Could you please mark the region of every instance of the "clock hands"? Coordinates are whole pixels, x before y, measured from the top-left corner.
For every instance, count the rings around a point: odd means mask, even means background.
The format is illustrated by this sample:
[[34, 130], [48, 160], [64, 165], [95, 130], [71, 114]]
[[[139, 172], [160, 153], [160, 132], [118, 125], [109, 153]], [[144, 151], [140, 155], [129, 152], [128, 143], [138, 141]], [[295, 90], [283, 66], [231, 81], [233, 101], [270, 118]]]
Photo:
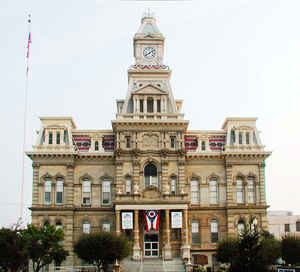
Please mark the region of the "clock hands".
[[154, 53], [154, 49], [152, 49], [152, 50], [146, 53], [145, 56], [147, 56], [152, 53]]

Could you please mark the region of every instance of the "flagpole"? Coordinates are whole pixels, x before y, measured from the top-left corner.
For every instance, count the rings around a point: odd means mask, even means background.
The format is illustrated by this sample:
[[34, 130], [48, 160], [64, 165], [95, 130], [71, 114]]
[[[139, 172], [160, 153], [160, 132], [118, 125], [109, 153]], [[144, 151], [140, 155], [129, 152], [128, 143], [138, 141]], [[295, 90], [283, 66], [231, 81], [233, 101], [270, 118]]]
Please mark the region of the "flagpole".
[[29, 58], [30, 54], [31, 34], [31, 16], [29, 13], [27, 23], [28, 21], [28, 39], [27, 44], [26, 65], [26, 72], [25, 89], [24, 100], [23, 130], [23, 140], [22, 161], [22, 170], [21, 185], [20, 200], [21, 198], [20, 205], [20, 222], [22, 225], [22, 221], [24, 210], [24, 191], [25, 171], [25, 150], [26, 142], [27, 122], [27, 117], [28, 101], [28, 97], [29, 77]]

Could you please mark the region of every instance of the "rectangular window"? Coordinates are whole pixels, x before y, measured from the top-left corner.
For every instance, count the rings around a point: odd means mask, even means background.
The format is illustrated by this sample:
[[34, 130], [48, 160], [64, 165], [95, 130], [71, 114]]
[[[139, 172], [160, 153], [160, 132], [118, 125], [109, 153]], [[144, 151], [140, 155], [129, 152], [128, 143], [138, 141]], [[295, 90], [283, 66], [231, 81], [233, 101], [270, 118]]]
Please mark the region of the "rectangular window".
[[175, 148], [175, 141], [176, 137], [174, 136], [172, 136], [170, 137], [171, 141], [171, 148]]
[[235, 142], [235, 131], [233, 130], [231, 130], [230, 144], [233, 145]]
[[109, 204], [110, 202], [110, 181], [104, 180], [102, 183], [102, 203], [105, 204]]
[[83, 195], [83, 204], [88, 205], [92, 204], [91, 203], [91, 184], [89, 180], [83, 180], [83, 189], [82, 187]]
[[153, 113], [153, 98], [151, 97], [150, 96], [147, 100], [147, 112], [149, 113]]
[[84, 222], [83, 225], [83, 233], [87, 233], [86, 234], [90, 233], [90, 223], [88, 222]]
[[255, 132], [253, 132], [253, 140], [255, 145], [257, 145], [258, 144]]
[[48, 138], [48, 144], [52, 144], [53, 142], [53, 134], [51, 133], [49, 133]]
[[126, 148], [130, 148], [130, 143], [131, 137], [130, 136], [126, 136], [125, 139], [126, 144]]
[[249, 132], [246, 132], [246, 144], [250, 144], [250, 136]]
[[284, 226], [285, 232], [290, 232], [290, 224], [285, 224]]
[[244, 203], [244, 195], [243, 180], [237, 180], [236, 191], [237, 189], [237, 203], [241, 204]]
[[206, 150], [206, 145], [205, 141], [201, 141], [201, 150], [204, 151]]
[[210, 188], [210, 204], [217, 204], [218, 196], [217, 198], [218, 194], [217, 181], [215, 178], [211, 178], [213, 179], [210, 179], [210, 183], [209, 186], [210, 184], [209, 190]]
[[218, 241], [218, 224], [216, 220], [213, 220], [211, 223], [211, 243], [217, 243]]
[[56, 144], [59, 145], [60, 143], [60, 134], [58, 131], [56, 134]]
[[300, 232], [300, 222], [296, 222], [296, 231], [299, 232]]
[[177, 178], [173, 177], [171, 179], [171, 194], [175, 195], [176, 193], [176, 179]]
[[191, 204], [199, 204], [199, 184], [198, 180], [191, 180]]
[[161, 110], [161, 101], [159, 98], [157, 101], [157, 112], [159, 112], [160, 114]]
[[56, 182], [56, 203], [59, 204], [63, 203], [63, 180], [61, 179], [57, 179]]
[[102, 231], [106, 232], [110, 232], [110, 223], [103, 223], [102, 227]]
[[51, 180], [45, 180], [44, 189], [44, 203], [47, 204], [51, 204], [51, 200], [52, 184]]
[[242, 134], [240, 131], [239, 136], [239, 144], [241, 145], [243, 142], [243, 140], [242, 137], [243, 139]]
[[140, 99], [140, 112], [143, 113], [144, 111], [144, 100], [142, 99]]
[[131, 178], [130, 177], [126, 177], [126, 194], [129, 195], [131, 194]]
[[192, 225], [192, 244], [200, 244], [200, 238], [199, 223], [198, 221], [193, 221], [191, 227]]
[[249, 177], [248, 180], [248, 202], [251, 203], [255, 203], [255, 190], [256, 192], [255, 185], [255, 179], [251, 177]]

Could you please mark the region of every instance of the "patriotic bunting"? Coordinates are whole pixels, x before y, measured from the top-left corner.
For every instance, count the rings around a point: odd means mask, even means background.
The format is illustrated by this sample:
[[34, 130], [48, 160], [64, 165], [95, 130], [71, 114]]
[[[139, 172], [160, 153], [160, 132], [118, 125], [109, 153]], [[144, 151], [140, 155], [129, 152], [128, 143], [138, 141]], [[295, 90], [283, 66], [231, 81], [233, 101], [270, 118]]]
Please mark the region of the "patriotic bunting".
[[158, 231], [160, 215], [160, 211], [156, 210], [145, 210], [144, 213], [146, 229], [146, 232], [148, 232], [152, 229]]
[[76, 147], [78, 151], [88, 151], [91, 145], [91, 141], [90, 136], [86, 135], [73, 135], [73, 140]]
[[149, 70], [155, 69], [156, 70], [169, 70], [169, 66], [165, 65], [150, 65], [152, 64], [147, 65], [143, 65], [139, 64], [140, 65], [132, 65], [131, 64], [130, 69], [134, 69]]
[[212, 136], [209, 138], [209, 142], [210, 148], [212, 151], [222, 151], [224, 150], [225, 142], [225, 138], [226, 140], [225, 136]]
[[113, 135], [104, 135], [103, 138], [102, 145], [104, 149], [104, 151], [109, 152], [113, 151], [114, 149], [114, 144], [115, 136]]
[[198, 145], [197, 137], [195, 136], [190, 135], [186, 135], [184, 138], [185, 151], [186, 150], [191, 151], [195, 151], [197, 149]]

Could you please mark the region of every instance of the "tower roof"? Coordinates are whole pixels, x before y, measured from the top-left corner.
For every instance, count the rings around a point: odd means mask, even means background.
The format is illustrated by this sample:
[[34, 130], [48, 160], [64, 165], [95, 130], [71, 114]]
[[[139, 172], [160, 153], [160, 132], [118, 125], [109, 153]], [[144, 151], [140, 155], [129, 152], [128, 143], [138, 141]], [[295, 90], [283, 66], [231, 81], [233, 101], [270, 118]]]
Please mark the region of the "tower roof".
[[153, 14], [148, 11], [148, 12], [143, 15], [141, 20], [141, 24], [136, 34], [135, 35], [134, 39], [159, 39], [164, 40], [164, 38], [161, 32], [160, 32], [156, 23], [156, 19]]

